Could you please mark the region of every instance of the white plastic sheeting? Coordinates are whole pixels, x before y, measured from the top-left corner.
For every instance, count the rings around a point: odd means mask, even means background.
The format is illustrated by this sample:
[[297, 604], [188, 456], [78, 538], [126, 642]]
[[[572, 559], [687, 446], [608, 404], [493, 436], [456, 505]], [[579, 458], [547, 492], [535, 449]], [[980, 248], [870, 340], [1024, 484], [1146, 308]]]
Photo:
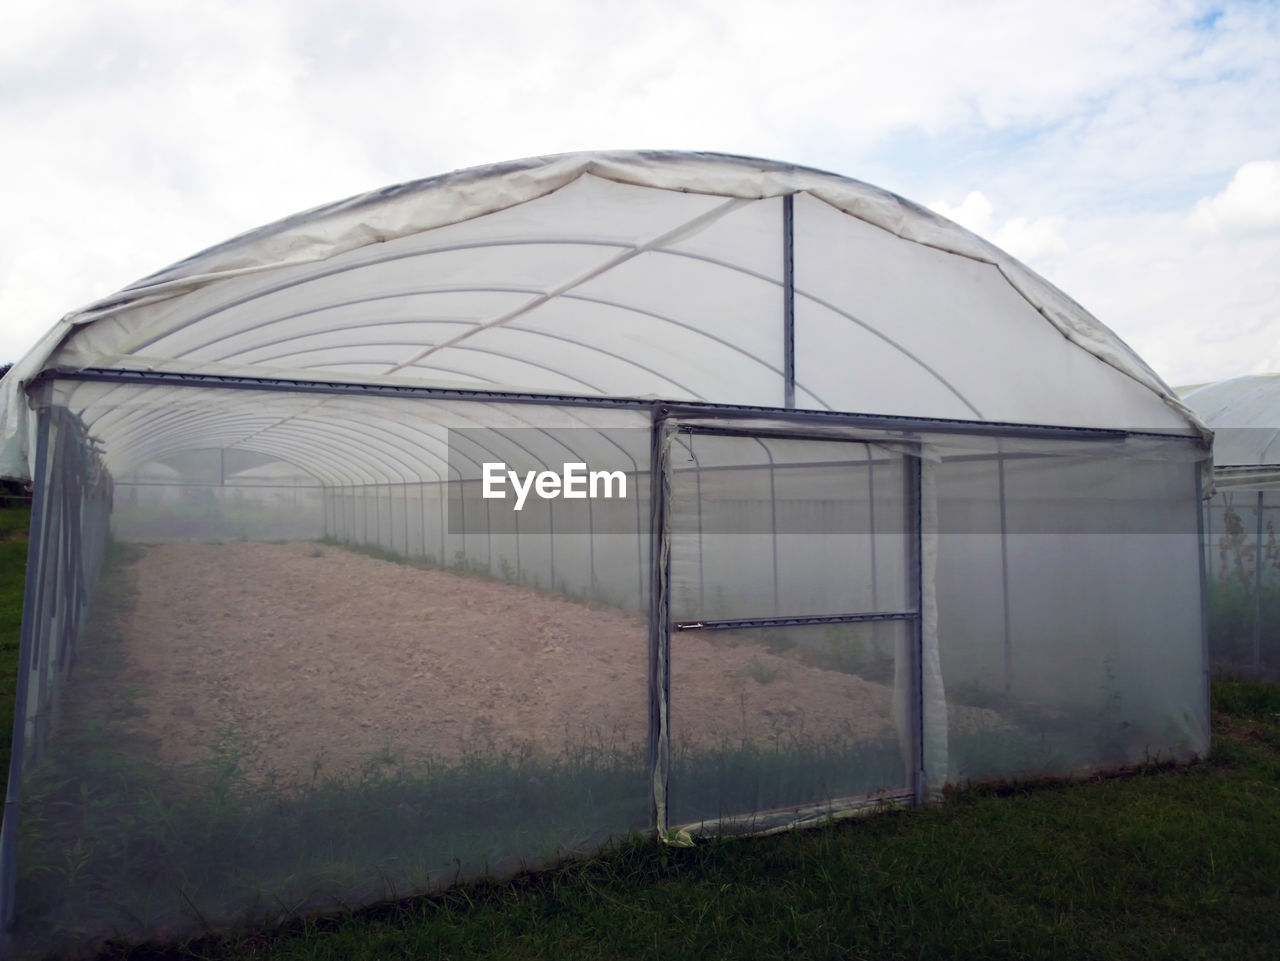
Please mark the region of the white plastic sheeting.
[[902, 198], [846, 178], [773, 162], [703, 154], [614, 153], [565, 155], [479, 168], [376, 191], [278, 222], [205, 251], [63, 319], [5, 380], [0, 406], [0, 475], [29, 476], [31, 451], [20, 385], [48, 368], [110, 367], [309, 379], [411, 383], [566, 394], [648, 396], [781, 407], [787, 390], [783, 319], [788, 286], [783, 198], [791, 198], [796, 407], [1025, 423], [1163, 430], [1197, 429], [1194, 419], [1155, 374], [1107, 328], [1049, 284], [988, 243]]
[[1280, 373], [1245, 376], [1184, 389], [1181, 393], [1185, 403], [1214, 431], [1213, 459], [1216, 472], [1215, 483], [1219, 486], [1244, 486], [1250, 489], [1280, 485]]

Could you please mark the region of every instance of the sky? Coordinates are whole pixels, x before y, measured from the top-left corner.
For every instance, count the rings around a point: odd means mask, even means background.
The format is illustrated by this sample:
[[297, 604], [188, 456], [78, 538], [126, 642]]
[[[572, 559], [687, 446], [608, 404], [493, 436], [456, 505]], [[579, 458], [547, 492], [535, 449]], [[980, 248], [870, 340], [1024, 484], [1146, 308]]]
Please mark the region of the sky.
[[495, 2], [280, 0], [177, 2], [173, 0], [48, 0], [0, 5], [0, 361], [17, 361], [60, 316], [237, 233], [351, 194], [474, 165], [582, 149], [680, 149], [745, 154], [820, 168], [872, 183], [930, 207], [996, 243], [1073, 297], [1121, 336], [1173, 387], [1280, 369], [1280, 3], [1136, 0], [944, 2], [701, 0]]

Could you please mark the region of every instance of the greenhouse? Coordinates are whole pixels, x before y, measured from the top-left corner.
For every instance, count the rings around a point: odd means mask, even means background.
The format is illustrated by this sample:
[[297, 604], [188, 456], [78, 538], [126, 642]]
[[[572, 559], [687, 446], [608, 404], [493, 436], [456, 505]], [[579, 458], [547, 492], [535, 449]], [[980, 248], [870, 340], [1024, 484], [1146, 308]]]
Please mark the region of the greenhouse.
[[1277, 538], [1277, 522], [1280, 518], [1280, 374], [1245, 376], [1182, 390], [1183, 398], [1215, 432], [1213, 492], [1206, 504], [1206, 565], [1210, 664], [1213, 671], [1221, 675], [1280, 679], [1280, 542]]
[[939, 797], [948, 784], [1094, 771], [1205, 754], [1209, 743], [1199, 500], [1209, 464], [1209, 430], [1132, 350], [1072, 300], [988, 242], [897, 196], [846, 177], [769, 161], [698, 153], [565, 154], [461, 171], [353, 197], [233, 238], [63, 318], [0, 385], [0, 474], [35, 481], [14, 747], [0, 850], [2, 915], [20, 951], [229, 929], [437, 889], [471, 877], [512, 875], [640, 833], [679, 843], [699, 834], [771, 831]]

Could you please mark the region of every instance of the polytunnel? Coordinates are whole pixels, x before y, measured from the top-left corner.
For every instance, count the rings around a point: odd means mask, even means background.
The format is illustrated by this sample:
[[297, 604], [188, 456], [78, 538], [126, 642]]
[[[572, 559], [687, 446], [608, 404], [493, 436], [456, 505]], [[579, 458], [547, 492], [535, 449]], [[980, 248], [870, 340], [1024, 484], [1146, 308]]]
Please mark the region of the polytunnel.
[[1280, 543], [1277, 539], [1277, 519], [1280, 515], [1280, 375], [1262, 373], [1186, 388], [1180, 394], [1214, 431], [1213, 491], [1205, 506], [1209, 646], [1211, 667], [1218, 674], [1274, 677], [1280, 674]]
[[22, 948], [92, 944], [108, 936], [169, 937], [360, 904], [547, 863], [627, 836], [766, 831], [939, 797], [944, 786], [996, 778], [1085, 773], [1158, 758], [1188, 760], [1208, 750], [1199, 499], [1210, 434], [1148, 366], [1083, 308], [1003, 252], [924, 208], [856, 180], [787, 164], [713, 154], [599, 153], [528, 159], [398, 185], [300, 214], [204, 251], [62, 319], [3, 382], [0, 473], [35, 480], [15, 736], [0, 854], [4, 920]]

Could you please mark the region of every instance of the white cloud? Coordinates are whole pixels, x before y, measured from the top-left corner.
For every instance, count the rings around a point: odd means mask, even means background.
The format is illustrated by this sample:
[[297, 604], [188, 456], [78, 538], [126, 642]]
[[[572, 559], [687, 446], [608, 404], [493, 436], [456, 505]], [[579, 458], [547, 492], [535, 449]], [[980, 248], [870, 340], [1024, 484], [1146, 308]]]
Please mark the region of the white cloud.
[[[1179, 211], [1119, 215], [1093, 213], [1070, 219], [1058, 216], [1000, 218], [1001, 210], [981, 191], [970, 191], [959, 204], [933, 203], [932, 209], [983, 236], [1020, 259], [1075, 298], [1124, 339], [1172, 385], [1212, 381], [1248, 373], [1280, 371], [1280, 232], [1238, 228], [1258, 225], [1271, 193], [1271, 164], [1245, 164], [1223, 192], [1198, 204], [1195, 217]], [[1212, 216], [1213, 231], [1205, 231], [1199, 218]]]
[[960, 204], [954, 207], [944, 201], [938, 201], [929, 205], [934, 211], [973, 232], [981, 236], [989, 236], [994, 208], [989, 199], [980, 191], [970, 191]]
[[996, 234], [996, 245], [1020, 259], [1030, 262], [1065, 253], [1068, 249], [1063, 233], [1065, 218], [1058, 216], [1044, 216], [1031, 219], [1017, 216], [1005, 222]]
[[990, 241], [1006, 252], [1025, 261], [1043, 259], [1066, 251], [1067, 247], [1062, 235], [1066, 219], [1060, 216], [1016, 217], [1000, 222], [994, 218], [995, 207], [981, 191], [971, 191], [959, 205], [954, 207], [941, 200], [931, 204], [931, 209]]
[[1219, 380], [1251, 372], [1280, 371], [1280, 235], [1264, 234], [1208, 236], [1194, 232], [1183, 212], [1100, 218], [1068, 225], [1068, 252], [1053, 259], [1052, 268], [1041, 271], [1122, 336], [1172, 386]]
[[1191, 212], [1190, 221], [1193, 229], [1212, 234], [1224, 232], [1264, 230], [1280, 228], [1280, 161], [1252, 161], [1241, 166], [1225, 189], [1219, 194], [1200, 200]]

